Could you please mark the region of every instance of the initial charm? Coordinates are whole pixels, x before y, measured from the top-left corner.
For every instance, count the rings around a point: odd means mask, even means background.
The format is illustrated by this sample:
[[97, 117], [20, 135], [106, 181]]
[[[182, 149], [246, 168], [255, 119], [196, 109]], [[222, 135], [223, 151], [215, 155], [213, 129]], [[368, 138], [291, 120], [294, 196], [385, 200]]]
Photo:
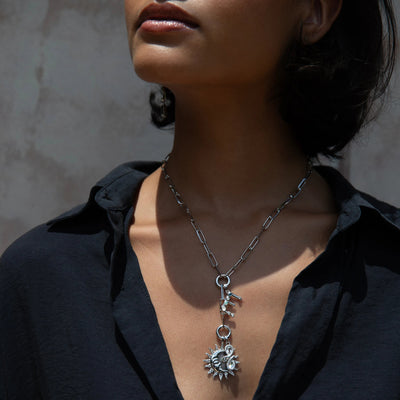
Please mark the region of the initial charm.
[[235, 314], [226, 308], [230, 306], [234, 307], [235, 303], [232, 301], [235, 300], [241, 301], [242, 300], [240, 296], [236, 295], [229, 290], [230, 289], [225, 289], [221, 288], [220, 309], [220, 313], [223, 315], [227, 315], [233, 318]]

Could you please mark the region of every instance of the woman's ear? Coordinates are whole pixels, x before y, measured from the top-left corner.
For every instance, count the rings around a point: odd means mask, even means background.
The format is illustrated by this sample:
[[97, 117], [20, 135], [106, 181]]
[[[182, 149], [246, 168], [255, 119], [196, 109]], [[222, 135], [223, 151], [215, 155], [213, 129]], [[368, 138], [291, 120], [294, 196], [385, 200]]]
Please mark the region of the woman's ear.
[[307, 0], [307, 6], [306, 17], [304, 18], [302, 26], [302, 42], [307, 45], [315, 43], [321, 39], [329, 30], [341, 11], [343, 0]]

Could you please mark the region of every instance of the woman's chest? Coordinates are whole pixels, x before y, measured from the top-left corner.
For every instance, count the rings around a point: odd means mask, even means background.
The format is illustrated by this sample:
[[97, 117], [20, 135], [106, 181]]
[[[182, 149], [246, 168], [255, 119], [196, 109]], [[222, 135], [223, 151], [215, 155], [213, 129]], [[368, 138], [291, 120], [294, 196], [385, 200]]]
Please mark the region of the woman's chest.
[[[260, 303], [251, 308], [254, 302], [249, 293], [241, 293], [243, 300], [242, 305], [235, 310], [235, 317], [225, 322], [232, 334], [227, 341], [220, 340], [217, 336], [216, 330], [221, 324], [218, 301], [210, 308], [198, 310], [189, 304], [183, 304], [182, 299], [175, 299], [171, 296], [165, 296], [162, 301], [157, 300], [153, 301], [158, 321], [168, 352], [177, 383], [184, 398], [200, 400], [213, 398], [224, 399], [238, 398], [249, 399], [254, 395], [275, 341], [284, 313], [284, 305], [275, 304], [262, 310], [259, 309]], [[231, 375], [223, 372], [229, 370], [222, 358], [227, 356], [234, 361]], [[232, 353], [220, 352], [228, 344], [232, 345]], [[222, 372], [222, 376], [216, 375], [216, 371]], [[226, 331], [220, 330], [221, 335]]]
[[[254, 395], [273, 348], [284, 317], [288, 299], [295, 277], [314, 260], [323, 250], [325, 242], [321, 244], [321, 235], [307, 238], [307, 244], [302, 240], [289, 240], [285, 229], [259, 244], [256, 251], [230, 277], [231, 284], [228, 288], [234, 295], [215, 284], [219, 272], [209, 264], [203, 248], [194, 238], [190, 226], [182, 225], [180, 229], [158, 230], [154, 225], [152, 229], [131, 225], [130, 239], [167, 349], [177, 383], [185, 399], [234, 398], [250, 399]], [[224, 264], [218, 269], [224, 273], [236, 260], [237, 254], [241, 255], [243, 243], [243, 231], [225, 238], [221, 234], [213, 237], [219, 260]], [[226, 364], [222, 370], [221, 381], [219, 364], [228, 354], [220, 353], [221, 346], [227, 344], [217, 336], [217, 330], [224, 323], [227, 327], [218, 331], [222, 337], [232, 332], [227, 340], [234, 348], [233, 367], [225, 379]], [[296, 238], [305, 238], [295, 232], [291, 234]]]
[[[231, 296], [226, 308], [229, 314], [224, 316], [224, 322], [232, 334], [225, 343], [218, 338], [216, 330], [222, 324], [221, 311], [221, 290], [216, 284], [216, 272], [208, 268], [204, 270], [204, 261], [195, 266], [192, 260], [188, 260], [187, 271], [182, 267], [180, 274], [168, 273], [169, 268], [164, 265], [161, 258], [147, 257], [138, 247], [137, 253], [142, 275], [147, 288], [170, 359], [177, 383], [184, 398], [197, 400], [214, 398], [223, 399], [249, 399], [253, 397], [273, 347], [285, 313], [285, 308], [294, 277], [307, 265], [305, 259], [270, 275], [253, 280], [239, 279], [232, 275], [232, 291], [237, 297]], [[228, 342], [233, 346], [235, 366], [227, 376], [219, 380], [219, 374], [215, 376], [216, 366], [221, 360], [220, 348]], [[227, 331], [222, 329], [219, 334], [226, 335]], [[222, 371], [226, 370], [226, 365], [221, 367]]]

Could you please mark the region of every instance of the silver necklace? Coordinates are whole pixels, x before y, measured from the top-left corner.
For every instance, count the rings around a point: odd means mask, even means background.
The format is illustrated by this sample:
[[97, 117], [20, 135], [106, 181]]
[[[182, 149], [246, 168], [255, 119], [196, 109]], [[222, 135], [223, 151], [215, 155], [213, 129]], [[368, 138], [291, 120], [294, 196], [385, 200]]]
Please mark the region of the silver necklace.
[[239, 266], [247, 260], [258, 244], [263, 233], [267, 230], [282, 211], [295, 199], [299, 196], [304, 186], [311, 175], [313, 166], [309, 159], [306, 173], [297, 186], [296, 190], [289, 195], [266, 219], [263, 223], [260, 230], [254, 237], [233, 266], [227, 272], [222, 273], [218, 262], [214, 254], [209, 247], [205, 235], [194, 218], [192, 213], [167, 172], [166, 165], [169, 159], [169, 154], [162, 163], [161, 168], [164, 178], [168, 185], [179, 207], [183, 209], [193, 228], [199, 241], [202, 245], [212, 268], [214, 268], [217, 274], [215, 282], [220, 291], [219, 308], [221, 319], [221, 324], [216, 330], [217, 339], [220, 344], [215, 344], [215, 349], [209, 348], [209, 353], [206, 352], [207, 358], [203, 360], [205, 364], [204, 367], [208, 369], [208, 375], [212, 374], [213, 378], [217, 377], [221, 380], [230, 376], [234, 376], [239, 369], [238, 365], [240, 362], [235, 352], [236, 349], [230, 344], [229, 340], [231, 336], [231, 329], [226, 323], [227, 318], [234, 318], [233, 306], [235, 308], [235, 302], [243, 300], [240, 296], [230, 291], [231, 277], [236, 271]]

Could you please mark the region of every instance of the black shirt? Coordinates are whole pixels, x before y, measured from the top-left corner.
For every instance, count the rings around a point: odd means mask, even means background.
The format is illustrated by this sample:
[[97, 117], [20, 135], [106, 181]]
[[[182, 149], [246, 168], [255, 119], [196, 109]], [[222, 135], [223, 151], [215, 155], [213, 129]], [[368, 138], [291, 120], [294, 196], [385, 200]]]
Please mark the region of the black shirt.
[[[55, 399], [125, 400], [140, 399], [183, 399], [176, 383], [166, 347], [135, 255], [127, 239], [127, 230], [133, 210], [133, 198], [141, 182], [159, 163], [127, 163], [114, 170], [92, 188], [89, 201], [45, 225], [37, 227], [19, 239], [5, 252], [0, 261], [0, 400]], [[356, 190], [333, 168], [317, 167], [318, 171], [330, 185], [339, 211], [337, 225], [324, 252], [295, 278], [278, 335], [253, 399], [354, 400], [399, 400], [400, 393], [400, 211]], [[200, 359], [198, 368], [204, 368]]]

